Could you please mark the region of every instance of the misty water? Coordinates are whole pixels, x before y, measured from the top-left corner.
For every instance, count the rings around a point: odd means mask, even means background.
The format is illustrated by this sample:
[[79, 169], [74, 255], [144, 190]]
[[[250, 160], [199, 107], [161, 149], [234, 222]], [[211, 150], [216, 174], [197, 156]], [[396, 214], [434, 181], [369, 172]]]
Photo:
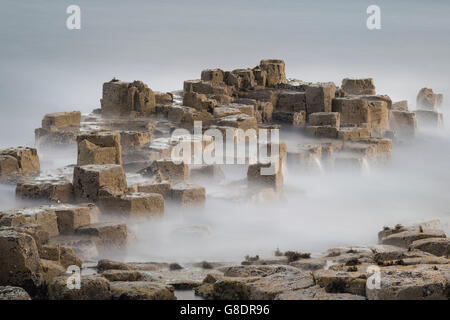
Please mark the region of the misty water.
[[[0, 147], [34, 144], [34, 132], [46, 112], [80, 110], [86, 114], [99, 107], [102, 83], [116, 77], [126, 81], [143, 80], [154, 90], [167, 91], [181, 89], [184, 80], [199, 78], [201, 69], [216, 67], [228, 70], [257, 65], [262, 58], [280, 58], [285, 60], [287, 76], [308, 81], [334, 81], [338, 86], [344, 77], [373, 77], [379, 94], [387, 94], [395, 101], [407, 99], [411, 109], [415, 109], [415, 97], [420, 88], [429, 87], [444, 95], [445, 102], [450, 98], [450, 44], [448, 40], [450, 3], [446, 1], [434, 1], [432, 7], [421, 1], [376, 1], [382, 11], [382, 30], [370, 32], [366, 27], [366, 8], [372, 1], [316, 1], [248, 1], [184, 1], [75, 1], [82, 9], [82, 30], [70, 31], [65, 28], [66, 8], [74, 1], [3, 0], [0, 12]], [[214, 198], [214, 186], [206, 185], [208, 197], [205, 208], [198, 210], [181, 210], [168, 207], [164, 220], [147, 222], [136, 227], [137, 240], [127, 253], [126, 260], [198, 261], [203, 260], [240, 260], [246, 254], [270, 255], [275, 249], [318, 252], [334, 246], [376, 243], [378, 231], [385, 225], [405, 224], [439, 218], [446, 224], [450, 216], [450, 130], [445, 128], [438, 131], [421, 131], [413, 144], [394, 145], [392, 162], [383, 167], [372, 167], [363, 174], [352, 172], [313, 174], [297, 173], [289, 169], [285, 174], [284, 199], [273, 203], [241, 204]], [[53, 154], [39, 153], [44, 171], [76, 163], [76, 150], [62, 150]], [[0, 185], [0, 209], [29, 206], [34, 204], [14, 199], [14, 186]], [[200, 235], [181, 232], [192, 226], [198, 226]], [[246, 177], [244, 169], [229, 174], [237, 179]], [[448, 110], [444, 108], [444, 123], [450, 123]], [[286, 139], [301, 139], [287, 135]]]

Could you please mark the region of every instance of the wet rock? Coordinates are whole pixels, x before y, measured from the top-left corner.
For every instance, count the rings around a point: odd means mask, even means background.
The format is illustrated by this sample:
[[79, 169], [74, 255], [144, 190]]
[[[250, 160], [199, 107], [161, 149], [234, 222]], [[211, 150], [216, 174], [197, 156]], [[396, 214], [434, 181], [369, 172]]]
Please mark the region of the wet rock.
[[134, 281], [146, 281], [150, 278], [143, 273], [139, 271], [135, 270], [107, 270], [101, 273], [101, 275], [107, 279], [107, 280], [112, 282], [121, 281], [133, 282]]
[[76, 234], [94, 237], [95, 242], [99, 248], [112, 249], [123, 249], [127, 246], [128, 242], [128, 232], [127, 225], [122, 223], [106, 222], [102, 222], [100, 223], [96, 223], [81, 227], [76, 230]]
[[30, 235], [10, 230], [0, 231], [0, 286], [8, 285], [13, 286], [18, 286], [23, 288], [32, 296], [38, 293], [38, 289], [42, 284], [42, 269], [39, 257], [38, 249], [34, 240]]
[[77, 257], [74, 251], [71, 247], [61, 246], [59, 246], [59, 262], [63, 267], [67, 269], [70, 266], [75, 265], [79, 267], [81, 267], [83, 262], [80, 258]]
[[101, 189], [106, 188], [110, 190], [114, 194], [120, 195], [127, 191], [127, 184], [125, 174], [122, 167], [119, 165], [107, 164], [105, 165], [94, 165], [78, 166], [74, 168], [74, 174], [73, 181], [75, 197], [79, 200], [90, 201], [98, 201]]
[[61, 276], [53, 279], [53, 280], [48, 286], [48, 295], [50, 300], [110, 300], [111, 298], [110, 283], [104, 278], [100, 276], [81, 276], [81, 280], [80, 289], [72, 289], [68, 288], [68, 276]]
[[59, 264], [60, 258], [60, 248], [58, 245], [52, 244], [44, 244], [46, 245], [42, 245], [39, 249], [39, 254], [41, 259], [51, 260], [52, 261], [57, 261]]
[[236, 69], [234, 70], [226, 73], [226, 81], [228, 85], [232, 85], [233, 86], [237, 89], [239, 90], [244, 89], [249, 89], [255, 87], [257, 84], [254, 74], [252, 69]]
[[178, 183], [173, 184], [170, 193], [170, 199], [176, 203], [180, 204], [180, 205], [188, 207], [193, 206], [203, 206], [206, 200], [206, 193], [205, 188], [191, 183], [178, 182]]
[[342, 90], [349, 94], [354, 95], [374, 95], [376, 94], [375, 90], [375, 86], [372, 78], [360, 79], [352, 79], [346, 78], [342, 80], [342, 84], [341, 86]]
[[411, 243], [410, 248], [419, 250], [430, 253], [437, 256], [444, 256], [448, 258], [450, 254], [450, 238], [424, 238], [426, 239], [417, 240]]
[[290, 270], [283, 272], [275, 273], [266, 277], [263, 277], [256, 281], [249, 283], [248, 286], [250, 290], [250, 299], [259, 300], [272, 300], [281, 294], [288, 292], [304, 289], [314, 285], [314, 279], [311, 273], [299, 270]]
[[235, 115], [241, 113], [241, 111], [237, 108], [229, 106], [218, 106], [214, 108], [213, 113], [214, 117], [217, 118], [221, 118], [226, 117], [231, 115]]
[[297, 144], [299, 145], [289, 146], [287, 150], [287, 160], [288, 166], [299, 167], [307, 169], [313, 168], [318, 169], [318, 162], [321, 157], [322, 153], [322, 146], [319, 144]]
[[174, 293], [173, 287], [159, 283], [139, 281], [133, 282], [113, 282], [111, 285], [111, 291], [113, 300], [176, 300]]
[[154, 92], [144, 83], [140, 81], [135, 81], [131, 83], [119, 81], [119, 80], [114, 79], [103, 84], [103, 92], [101, 102], [102, 113], [106, 115], [131, 115], [135, 114], [143, 116], [146, 116], [154, 112], [156, 103]]
[[449, 265], [416, 265], [414, 266], [394, 266], [381, 268], [380, 275], [380, 287], [367, 288], [366, 295], [369, 300], [449, 300], [448, 292], [450, 277], [450, 269]]
[[[45, 259], [54, 260], [62, 260], [62, 264], [67, 266], [72, 265], [76, 265], [81, 266], [82, 260], [93, 260], [97, 259], [99, 254], [97, 246], [94, 240], [90, 236], [65, 235], [52, 238], [52, 244], [48, 246], [44, 249], [45, 254], [40, 250], [41, 257], [45, 257]], [[51, 257], [47, 257], [50, 253]]]
[[165, 93], [158, 92], [154, 92], [155, 94], [155, 101], [156, 105], [172, 104], [173, 102], [173, 94], [169, 92]]
[[122, 165], [122, 157], [121, 136], [119, 133], [109, 132], [94, 132], [92, 133], [82, 134], [77, 137], [78, 149], [78, 155], [77, 162], [78, 166], [87, 165], [92, 165], [115, 164]]
[[288, 258], [285, 256], [273, 256], [275, 257], [261, 258], [255, 261], [251, 261], [247, 260], [241, 262], [241, 265], [287, 265], [288, 263]]
[[189, 113], [186, 113], [184, 117], [182, 119], [180, 125], [184, 128], [192, 132], [194, 128], [194, 125], [196, 121], [200, 121], [202, 124], [203, 128], [208, 128], [214, 122], [214, 118], [213, 115], [205, 110], [201, 111]]
[[313, 137], [319, 138], [336, 139], [338, 136], [338, 132], [339, 132], [338, 128], [331, 126], [326, 125], [328, 126], [306, 126], [304, 131], [306, 135]]

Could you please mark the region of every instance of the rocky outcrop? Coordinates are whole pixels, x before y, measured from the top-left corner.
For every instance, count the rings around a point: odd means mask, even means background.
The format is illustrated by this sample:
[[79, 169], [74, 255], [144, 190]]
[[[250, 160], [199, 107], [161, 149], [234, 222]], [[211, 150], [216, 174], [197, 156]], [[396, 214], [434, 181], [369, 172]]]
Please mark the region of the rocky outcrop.
[[156, 102], [154, 93], [146, 84], [141, 81], [128, 82], [124, 82], [114, 79], [103, 84], [103, 93], [101, 101], [101, 105], [102, 113], [106, 115], [130, 115], [135, 114], [143, 116], [148, 116], [154, 112]]
[[17, 180], [20, 176], [29, 175], [37, 175], [40, 171], [40, 164], [38, 155], [36, 149], [27, 147], [15, 147], [17, 148], [0, 149], [0, 181]]
[[79, 135], [77, 138], [78, 148], [78, 157], [77, 162], [78, 166], [89, 165], [117, 164], [121, 166], [122, 160], [121, 136], [119, 133], [107, 132], [96, 132], [92, 133]]
[[127, 183], [124, 171], [120, 165], [108, 164], [102, 165], [94, 165], [78, 166], [74, 168], [73, 182], [75, 198], [82, 201], [98, 201], [101, 196], [102, 190], [105, 190], [114, 195], [119, 195], [124, 194], [127, 190]]

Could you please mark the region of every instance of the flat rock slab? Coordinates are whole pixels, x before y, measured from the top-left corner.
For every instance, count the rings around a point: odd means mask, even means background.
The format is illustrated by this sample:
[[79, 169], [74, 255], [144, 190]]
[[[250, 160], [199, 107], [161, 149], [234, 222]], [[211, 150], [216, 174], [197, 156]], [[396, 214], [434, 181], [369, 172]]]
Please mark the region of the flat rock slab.
[[366, 295], [369, 300], [449, 300], [450, 276], [450, 265], [415, 265], [413, 266], [394, 266], [382, 268], [380, 272], [380, 287], [371, 289], [367, 288]]
[[411, 248], [420, 250], [426, 252], [430, 253], [437, 256], [444, 256], [448, 258], [450, 254], [450, 238], [427, 238], [425, 239], [417, 240], [413, 242], [410, 246]]
[[174, 293], [173, 287], [164, 284], [152, 282], [138, 281], [133, 282], [113, 282], [111, 285], [111, 291], [113, 300], [176, 300]]

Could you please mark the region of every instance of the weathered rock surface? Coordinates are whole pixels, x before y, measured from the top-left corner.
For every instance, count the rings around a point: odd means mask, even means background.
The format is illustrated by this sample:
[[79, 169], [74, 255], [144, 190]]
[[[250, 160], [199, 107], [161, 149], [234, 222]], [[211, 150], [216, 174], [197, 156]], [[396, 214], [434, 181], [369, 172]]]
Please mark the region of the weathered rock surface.
[[371, 288], [366, 290], [366, 295], [369, 300], [449, 300], [450, 270], [450, 265], [416, 265], [414, 266], [394, 266], [382, 268], [380, 272], [380, 288]]
[[27, 292], [22, 288], [18, 287], [6, 286], [0, 286], [0, 300], [31, 300], [31, 298]]
[[156, 102], [154, 93], [146, 84], [141, 81], [135, 81], [131, 83], [119, 81], [119, 80], [114, 79], [103, 84], [103, 94], [101, 102], [102, 113], [112, 115], [129, 115], [136, 114], [146, 116], [154, 112]]
[[347, 93], [353, 95], [375, 95], [375, 86], [372, 78], [360, 79], [352, 79], [346, 78], [342, 80], [342, 84], [341, 88]]
[[40, 173], [40, 164], [38, 155], [36, 149], [27, 147], [15, 147], [17, 148], [0, 149], [0, 179], [5, 180], [11, 179], [15, 179], [19, 176], [24, 175], [32, 175]]
[[205, 188], [195, 184], [189, 183], [180, 182], [172, 185], [170, 193], [170, 199], [174, 202], [183, 206], [189, 207], [194, 206], [201, 206], [205, 203], [206, 199], [206, 195]]
[[98, 247], [103, 248], [110, 250], [116, 250], [125, 249], [128, 243], [128, 232], [127, 225], [123, 223], [105, 222], [100, 222], [81, 227], [76, 230], [76, 234], [92, 237], [98, 246]]
[[120, 165], [106, 164], [104, 165], [94, 165], [78, 166], [74, 168], [73, 182], [75, 198], [84, 201], [97, 201], [100, 196], [101, 189], [107, 189], [112, 193], [116, 195], [121, 195], [127, 191], [127, 182], [123, 169]]
[[61, 276], [53, 279], [53, 280], [48, 286], [48, 295], [50, 300], [110, 300], [111, 298], [110, 283], [104, 278], [100, 276], [81, 276], [80, 289], [72, 289], [68, 288], [68, 276]]
[[410, 248], [419, 250], [430, 253], [437, 256], [443, 256], [448, 258], [450, 254], [450, 238], [426, 238], [419, 240], [413, 241], [410, 246]]
[[30, 235], [10, 230], [0, 231], [0, 286], [17, 286], [25, 289], [29, 294], [34, 295], [38, 293], [39, 288], [42, 284], [43, 279], [42, 274], [42, 268], [39, 257], [38, 249], [34, 240]]
[[159, 283], [142, 281], [124, 282], [111, 282], [111, 291], [113, 300], [176, 300], [174, 293], [173, 287]]
[[161, 194], [136, 192], [118, 196], [106, 197], [100, 197], [100, 205], [104, 213], [111, 214], [116, 214], [125, 217], [140, 217], [161, 216], [164, 212], [164, 199]]
[[23, 178], [18, 181], [16, 187], [16, 196], [23, 199], [44, 200], [54, 202], [72, 202], [74, 195], [72, 182], [63, 176], [52, 176], [54, 177], [42, 178]]

